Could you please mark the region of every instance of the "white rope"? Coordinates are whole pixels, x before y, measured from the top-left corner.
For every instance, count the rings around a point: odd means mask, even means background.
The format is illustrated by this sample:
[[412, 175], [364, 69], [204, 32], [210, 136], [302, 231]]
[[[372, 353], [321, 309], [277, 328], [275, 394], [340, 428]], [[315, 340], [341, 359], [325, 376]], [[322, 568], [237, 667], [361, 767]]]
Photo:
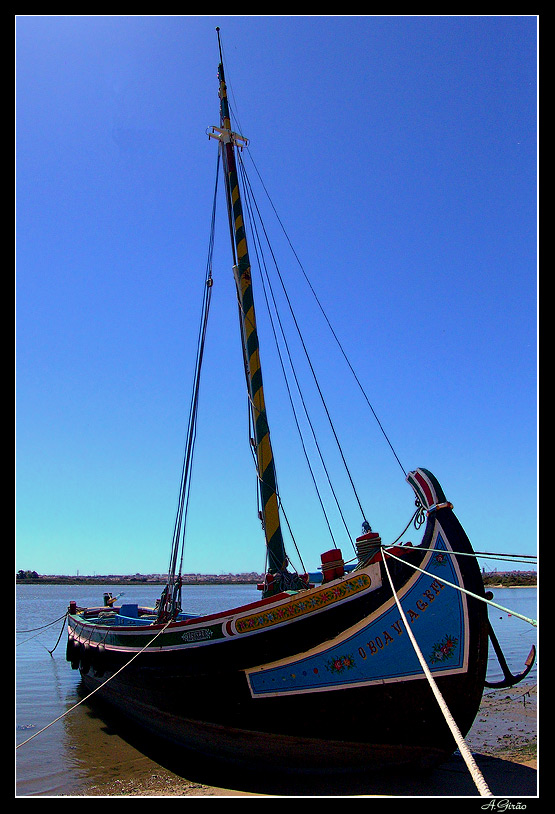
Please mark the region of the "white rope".
[[393, 585], [389, 570], [384, 555], [383, 560], [384, 567], [387, 574], [394, 598], [412, 644], [431, 688], [460, 751], [471, 774], [473, 780], [481, 796], [490, 797], [494, 796], [490, 790], [467, 745], [454, 719], [451, 714], [441, 693], [435, 681], [412, 632]]
[[[452, 556], [469, 556], [469, 557], [499, 560], [507, 562], [517, 562], [526, 563], [530, 560], [537, 560], [537, 555], [499, 554], [488, 552], [481, 552], [477, 551], [467, 552], [447, 551], [445, 552]], [[414, 547], [401, 543], [398, 547], [410, 550], [414, 550]], [[418, 545], [418, 551], [435, 551], [438, 549], [428, 548], [423, 548]], [[537, 563], [530, 563], [531, 565]]]
[[[386, 551], [387, 555], [401, 563], [431, 577], [444, 584], [454, 588], [474, 598], [486, 603], [522, 620], [527, 622], [537, 628], [537, 620], [532, 619], [516, 612], [478, 595], [464, 588], [438, 576], [437, 574], [433, 574], [411, 563], [401, 559], [387, 550]], [[412, 549], [406, 549], [411, 551], [419, 550], [417, 547]], [[452, 553], [447, 551], [440, 550], [440, 553]], [[427, 549], [437, 551], [439, 549]]]
[[126, 668], [154, 642], [166, 629], [172, 620], [170, 619], [162, 629], [139, 651], [127, 662], [112, 675], [85, 697], [37, 732], [21, 743], [16, 746], [17, 749], [26, 744], [43, 732], [55, 723], [63, 718], [101, 689]]

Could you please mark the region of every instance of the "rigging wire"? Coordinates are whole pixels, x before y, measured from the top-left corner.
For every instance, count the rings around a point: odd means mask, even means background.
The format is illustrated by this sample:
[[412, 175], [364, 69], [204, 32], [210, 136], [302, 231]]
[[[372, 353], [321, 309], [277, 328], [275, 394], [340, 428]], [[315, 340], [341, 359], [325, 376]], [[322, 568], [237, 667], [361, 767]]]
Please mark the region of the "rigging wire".
[[[307, 360], [310, 367], [333, 433], [357, 502], [364, 520], [365, 514], [349, 469], [339, 440], [332, 420], [330, 415], [315, 372], [314, 370], [297, 321], [278, 266], [277, 261], [273, 252], [257, 205], [252, 192], [252, 188], [240, 153], [238, 153], [237, 157], [243, 183], [244, 196], [245, 200], [252, 200], [258, 213], [258, 217], [266, 239], [278, 275], [302, 344], [304, 349]], [[317, 440], [316, 435], [310, 420], [306, 406], [303, 401], [302, 392], [299, 385], [283, 329], [280, 322], [280, 327], [288, 355], [292, 371], [296, 381], [297, 387], [303, 406], [318, 452], [323, 467], [340, 515], [351, 543], [354, 548], [354, 543], [352, 537], [336, 495], [320, 449]], [[269, 307], [268, 311], [270, 318], [282, 369], [289, 397], [302, 446], [317, 493], [332, 540], [334, 540], [333, 534], [324, 508], [307, 454], [303, 438], [301, 433], [291, 395], [290, 389], [277, 340], [274, 326]], [[236, 122], [238, 131], [243, 132], [236, 111], [235, 98], [232, 85], [226, 77], [226, 85], [228, 92], [228, 104], [230, 120]], [[219, 28], [217, 28], [220, 59], [225, 68], [226, 63], [223, 54], [223, 49], [220, 36]], [[251, 230], [255, 228], [255, 222], [251, 203]], [[278, 320], [279, 322], [279, 313], [275, 304], [275, 299], [272, 291], [272, 297]], [[290, 244], [291, 243], [278, 216], [278, 220]], [[318, 301], [313, 288], [310, 287], [321, 309], [323, 308]], [[261, 181], [260, 175], [253, 159], [253, 164]], [[233, 107], [230, 103], [229, 96], [233, 97]], [[269, 197], [267, 190], [262, 181], [264, 190]], [[269, 286], [271, 287], [270, 281], [266, 271]], [[327, 322], [331, 330], [331, 325], [326, 317]], [[261, 243], [258, 239], [258, 244], [261, 250]], [[262, 264], [259, 264], [262, 276]], [[273, 210], [277, 213], [271, 201]], [[297, 262], [301, 265], [296, 254]], [[264, 288], [264, 293], [267, 301], [266, 292]], [[343, 356], [346, 356], [342, 348]], [[246, 149], [250, 152], [247, 144]], [[306, 275], [303, 268], [303, 273]], [[336, 336], [336, 341], [339, 342]]]
[[[454, 556], [468, 556], [476, 558], [479, 557], [486, 559], [498, 560], [508, 562], [519, 562], [525, 564], [535, 564], [527, 562], [531, 559], [536, 561], [536, 557], [531, 555], [507, 554], [501, 554], [475, 551], [471, 552], [460, 552], [446, 551], [445, 553]], [[418, 546], [418, 551], [435, 551], [435, 549], [425, 548]], [[414, 551], [413, 547], [401, 545], [400, 547], [405, 547], [409, 551]]]
[[[250, 216], [249, 226], [261, 274], [263, 290], [279, 359], [295, 422], [307, 464], [333, 545], [336, 545], [334, 537], [308, 454], [296, 411], [289, 381], [286, 371], [269, 302], [264, 273], [269, 288], [289, 361], [306, 417], [309, 424], [320, 459], [340, 515], [353, 548], [354, 544], [328, 471], [304, 400], [283, 328], [272, 287], [254, 215], [253, 201], [279, 276], [279, 269], [252, 192], [252, 188], [246, 174], [246, 170], [240, 154], [237, 154], [239, 173], [242, 183], [244, 205]], [[341, 454], [363, 517], [364, 513], [350, 474], [336, 433], [307, 351], [305, 346], [305, 353], [310, 365]], [[239, 131], [241, 129], [235, 111], [230, 107], [228, 98], [229, 115], [231, 120], [237, 122]], [[280, 280], [289, 303], [294, 320], [295, 316], [282, 280]], [[298, 332], [304, 346], [302, 335], [297, 323]], [[233, 97], [233, 91], [226, 80], [226, 84]], [[283, 505], [278, 495], [282, 509]]]
[[[405, 565], [431, 577], [444, 584], [454, 588], [474, 598], [484, 602], [525, 621], [537, 628], [537, 620], [532, 619], [516, 612], [508, 609], [486, 598], [480, 596], [435, 574], [433, 574], [419, 567], [396, 556], [387, 549], [385, 552], [387, 556], [392, 558]], [[415, 550], [421, 550], [419, 548]]]
[[[390, 449], [406, 478], [407, 473], [357, 374], [321, 302], [280, 216], [257, 165], [248, 143], [245, 147], [261, 185], [287, 242], [320, 311], [339, 349], [379, 427]], [[237, 126], [238, 132], [243, 132], [237, 112], [237, 105], [232, 85], [227, 78], [228, 95], [233, 99], [233, 106], [229, 106], [230, 116]], [[505, 557], [491, 552], [474, 552], [474, 556], [495, 559], [505, 559]], [[507, 561], [524, 562], [528, 559], [537, 559], [526, 555], [507, 555]], [[419, 514], [417, 510], [395, 543], [402, 537], [411, 522], [415, 521], [415, 526]], [[218, 39], [220, 50], [220, 59], [225, 65], [225, 61], [218, 28]], [[245, 168], [241, 157], [241, 167]], [[522, 560], [513, 558], [523, 556]]]
[[[330, 331], [338, 346], [350, 370], [377, 422], [379, 427], [383, 434], [392, 452], [406, 477], [406, 472], [390, 440], [371, 403], [340, 341], [327, 315], [309, 278], [283, 224], [280, 217], [266, 187], [256, 164], [253, 158], [250, 149], [246, 148], [258, 177], [275, 215], [296, 260], [317, 304], [328, 326]], [[240, 157], [240, 162], [243, 173], [244, 184], [249, 193], [249, 200], [252, 198], [255, 207], [274, 262], [276, 269], [279, 278], [287, 300], [296, 326], [300, 337], [300, 330], [297, 323], [284, 283], [271, 247], [269, 241], [257, 204], [255, 200], [243, 160]], [[283, 341], [288, 353], [290, 362], [300, 396], [302, 401], [302, 396], [289, 350], [279, 315], [279, 313], [266, 266], [264, 263], [264, 269], [272, 296], [277, 318], [280, 325]], [[487, 558], [504, 560], [506, 558], [502, 555], [497, 555], [490, 552], [474, 552], [474, 554], [468, 554], [468, 556], [482, 557]], [[529, 559], [535, 559], [535, 557], [527, 555], [508, 555], [507, 561], [518, 562], [525, 562]], [[418, 519], [419, 511], [418, 508], [401, 534], [397, 539], [398, 541], [402, 537], [409, 525], [414, 521], [416, 525]], [[302, 344], [308, 359], [308, 354], [301, 335]], [[262, 266], [260, 266], [262, 279], [264, 281]], [[322, 400], [325, 406], [324, 400], [322, 395]], [[525, 559], [518, 559], [522, 556]], [[421, 525], [421, 520], [417, 525]], [[265, 297], [267, 295], [264, 289]], [[350, 535], [347, 528], [347, 533]], [[313, 375], [315, 376], [314, 370]]]
[[[361, 502], [340, 441], [309, 354], [288, 293], [256, 202], [241, 154], [237, 154], [246, 201], [250, 197], [252, 230], [256, 227], [253, 215], [253, 204], [256, 209], [265, 238], [293, 320], [333, 435], [356, 501], [362, 514], [363, 524], [366, 524], [366, 515]], [[246, 148], [274, 212], [315, 299], [339, 348], [359, 386], [377, 422], [405, 475], [405, 471], [358, 378], [312, 286], [265, 186], [247, 144]], [[264, 262], [264, 267], [275, 310], [299, 394], [327, 480], [351, 545], [355, 547], [350, 531], [334, 489], [303, 398], [280, 319], [267, 268]], [[298, 421], [271, 314], [270, 308], [268, 307], [278, 354], [302, 447], [332, 541], [336, 545], [331, 527], [320, 496]], [[242, 132], [238, 116], [235, 111], [235, 99], [232, 87], [227, 79], [226, 86], [228, 90], [228, 104], [230, 120], [236, 122], [238, 131]], [[221, 63], [225, 64], [219, 30], [217, 28]], [[264, 278], [263, 265], [259, 265], [264, 287]], [[233, 109], [229, 102], [229, 94], [233, 99]], [[261, 240], [257, 241], [261, 249]], [[264, 292], [267, 301], [266, 288]]]
[[[372, 404], [343, 346], [340, 341], [322, 304], [295, 249], [289, 235], [265, 184], [248, 144], [246, 144], [246, 149], [262, 187], [272, 209], [296, 261], [322, 315], [344, 359], [354, 378], [384, 437], [403, 473], [405, 477], [407, 473], [401, 461]], [[259, 262], [262, 280], [273, 332], [276, 339], [280, 361], [286, 382], [286, 386], [289, 394], [290, 401], [292, 401], [289, 385], [286, 377], [282, 358], [276, 336], [275, 328], [268, 303], [268, 299], [264, 282], [264, 273], [265, 271], [275, 310], [277, 319], [280, 324], [281, 331], [288, 354], [294, 377], [296, 378], [295, 370], [291, 360], [284, 331], [281, 325], [280, 318], [267, 269], [265, 262], [264, 267]], [[241, 155], [239, 155], [239, 164], [241, 168], [246, 200], [254, 199], [249, 179]], [[231, 119], [236, 122], [238, 131], [242, 132], [239, 120], [236, 111], [237, 106], [235, 102], [235, 98], [232, 86], [227, 80], [228, 91], [233, 99], [233, 109], [229, 106], [229, 114]], [[417, 529], [422, 523], [424, 518], [420, 517], [418, 508], [404, 530], [395, 542], [401, 538], [413, 520]], [[289, 300], [277, 263], [270, 246], [271, 251], [275, 266], [291, 310], [292, 310]], [[504, 559], [504, 557], [485, 552], [475, 552], [474, 556], [490, 557], [493, 559]], [[295, 419], [303, 447], [303, 451], [305, 448], [304, 443], [296, 416], [294, 405], [292, 404]], [[218, 39], [220, 50], [220, 60], [224, 62], [220, 37], [218, 28]], [[260, 221], [269, 246], [269, 241], [259, 212], [258, 212]], [[297, 380], [297, 387], [302, 401], [302, 394]], [[253, 229], [256, 229], [255, 220], [252, 216]], [[513, 558], [511, 561], [526, 561]], [[257, 234], [258, 243], [261, 247], [261, 243]], [[258, 209], [256, 202], [254, 202], [254, 206]], [[253, 213], [252, 206], [251, 204], [251, 213]], [[310, 469], [310, 462], [307, 460]], [[514, 555], [508, 555], [510, 558]], [[246, 194], [250, 191], [250, 195]], [[305, 458], [307, 454], [305, 450]], [[347, 533], [350, 535], [347, 528]], [[294, 320], [295, 318], [292, 312]], [[298, 325], [297, 330], [299, 331]]]
[[247, 151], [266, 195], [287, 241], [303, 275], [326, 322], [332, 335], [352, 374], [383, 435], [404, 475], [406, 477], [407, 473], [396, 452], [381, 422], [370, 401], [368, 396], [353, 367], [330, 321], [295, 249], [273, 202], [265, 185], [248, 145], [247, 146]]
[[18, 634], [28, 633], [37, 631], [41, 631], [51, 626], [57, 622], [63, 619], [67, 616], [67, 612], [61, 616], [54, 620], [48, 623], [37, 628], [18, 630], [14, 631]]
[[253, 203], [272, 258], [275, 269], [279, 280], [307, 361], [309, 367], [311, 372], [332, 432], [335, 440], [354, 495], [364, 521], [366, 517], [355, 485], [340, 441], [319, 382], [294, 310], [277, 261], [265, 228], [262, 217], [255, 198], [243, 163], [240, 156], [239, 159], [244, 175], [244, 180], [248, 186]]
[[[200, 388], [200, 379], [213, 283], [212, 274], [212, 266], [220, 156], [218, 151], [212, 210], [209, 243], [201, 316], [198, 332], [193, 391], [191, 397], [185, 450], [182, 467], [178, 505], [174, 527], [168, 575], [168, 581], [160, 602], [159, 615], [161, 619], [167, 614], [175, 615], [180, 610], [181, 575], [185, 543], [185, 528], [190, 489], [195, 442]], [[177, 562], [180, 555], [178, 576], [176, 580]]]
[[300, 423], [284, 361], [268, 296], [268, 288], [272, 300], [277, 321], [279, 325], [282, 338], [301, 403], [317, 450], [332, 493], [347, 533], [352, 542], [349, 529], [344, 517], [323, 456], [302, 392], [282, 323], [268, 272], [256, 223], [252, 209], [251, 191], [243, 176], [244, 166], [241, 161], [240, 165], [245, 195], [245, 206], [250, 214], [250, 226], [255, 254], [257, 259], [260, 272], [263, 292], [280, 364], [294, 419], [305, 458], [330, 536], [334, 545], [336, 544], [330, 522], [309, 456]]

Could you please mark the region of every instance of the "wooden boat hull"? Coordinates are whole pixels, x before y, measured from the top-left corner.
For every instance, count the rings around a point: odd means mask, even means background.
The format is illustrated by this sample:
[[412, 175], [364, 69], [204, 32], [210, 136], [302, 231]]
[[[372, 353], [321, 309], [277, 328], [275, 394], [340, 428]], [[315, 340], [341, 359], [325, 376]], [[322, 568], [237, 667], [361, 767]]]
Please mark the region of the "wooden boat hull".
[[[86, 690], [101, 688], [93, 698], [100, 698], [154, 734], [204, 754], [255, 765], [279, 766], [283, 769], [381, 767], [403, 764], [429, 765], [449, 756], [456, 745], [419, 663], [396, 606], [380, 554], [365, 567], [325, 584], [302, 592], [285, 594], [220, 614], [173, 623], [161, 634], [162, 625], [101, 625], [91, 612], [69, 614], [68, 660], [80, 668]], [[429, 667], [463, 735], [469, 731], [481, 702], [487, 662], [487, 608], [484, 602], [447, 584], [457, 585], [476, 596], [484, 597], [482, 578], [467, 537], [448, 503], [437, 504], [437, 491], [427, 495], [428, 520], [421, 546], [394, 550], [408, 565], [387, 557], [387, 564], [402, 606]], [[431, 475], [426, 484], [440, 488]], [[146, 647], [130, 664], [129, 659]]]

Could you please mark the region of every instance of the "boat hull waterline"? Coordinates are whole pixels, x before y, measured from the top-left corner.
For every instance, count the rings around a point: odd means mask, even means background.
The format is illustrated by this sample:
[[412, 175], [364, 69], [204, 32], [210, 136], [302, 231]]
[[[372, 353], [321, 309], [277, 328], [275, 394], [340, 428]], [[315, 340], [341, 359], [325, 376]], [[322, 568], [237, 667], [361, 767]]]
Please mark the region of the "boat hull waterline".
[[[404, 627], [384, 568], [382, 548], [367, 564], [326, 583], [300, 591], [285, 592], [242, 607], [207, 616], [178, 619], [164, 629], [136, 607], [72, 609], [68, 615], [67, 659], [81, 672], [84, 688], [154, 735], [207, 755], [254, 766], [266, 765], [286, 769], [380, 768], [402, 764], [433, 765], [450, 756], [456, 745]], [[472, 726], [483, 692], [488, 652], [487, 609], [480, 571], [469, 540], [434, 477], [425, 470], [416, 470], [408, 479], [429, 515], [420, 545], [391, 548], [404, 564], [388, 556], [387, 565], [399, 600], [427, 664], [463, 736]]]

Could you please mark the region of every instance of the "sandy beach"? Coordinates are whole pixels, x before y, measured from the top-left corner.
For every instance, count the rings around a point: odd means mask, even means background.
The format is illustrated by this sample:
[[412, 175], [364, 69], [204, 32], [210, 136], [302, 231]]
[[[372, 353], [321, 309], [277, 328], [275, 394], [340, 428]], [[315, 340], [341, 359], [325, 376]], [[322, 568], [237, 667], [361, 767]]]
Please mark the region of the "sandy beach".
[[[93, 786], [86, 791], [85, 796], [189, 796], [212, 797], [260, 796], [288, 797], [383, 796], [478, 797], [478, 791], [461, 756], [456, 752], [445, 764], [427, 773], [410, 773], [405, 770], [387, 774], [361, 773], [333, 777], [329, 775], [281, 778], [234, 769], [214, 771], [206, 760], [189, 758], [186, 767], [173, 765], [164, 759], [156, 770], [125, 779], [117, 779], [101, 786]], [[537, 688], [534, 684], [524, 684], [508, 689], [486, 690], [475, 722], [466, 739], [476, 762], [495, 797], [537, 797]]]

